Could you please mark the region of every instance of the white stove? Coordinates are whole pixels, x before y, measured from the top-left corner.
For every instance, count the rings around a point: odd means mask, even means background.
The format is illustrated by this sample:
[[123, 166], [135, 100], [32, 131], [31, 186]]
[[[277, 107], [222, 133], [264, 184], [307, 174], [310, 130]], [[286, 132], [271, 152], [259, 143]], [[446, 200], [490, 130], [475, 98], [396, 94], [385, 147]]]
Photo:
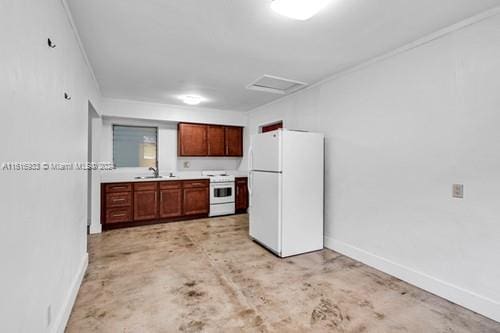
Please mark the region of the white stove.
[[[203, 171], [201, 175], [210, 177], [210, 182], [213, 183], [233, 182], [235, 181], [235, 176], [229, 175], [227, 174], [223, 171]], [[218, 172], [218, 174], [215, 173]]]
[[202, 171], [202, 175], [210, 177], [210, 211], [209, 216], [217, 216], [235, 214], [235, 177], [227, 174], [227, 171], [212, 170], [214, 171]]

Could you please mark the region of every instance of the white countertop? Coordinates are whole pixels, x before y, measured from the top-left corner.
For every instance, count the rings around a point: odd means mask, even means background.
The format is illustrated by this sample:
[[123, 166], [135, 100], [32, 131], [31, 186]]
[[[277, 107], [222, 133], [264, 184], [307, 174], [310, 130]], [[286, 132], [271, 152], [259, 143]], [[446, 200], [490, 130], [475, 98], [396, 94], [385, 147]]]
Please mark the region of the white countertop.
[[101, 183], [108, 183], [131, 182], [135, 182], [158, 181], [176, 181], [183, 180], [206, 179], [210, 178], [207, 176], [200, 176], [190, 175], [192, 176], [187, 175], [171, 177], [167, 176], [163, 176], [162, 178], [152, 178], [140, 179], [136, 179], [135, 176], [130, 176], [123, 175], [119, 176], [105, 177], [101, 179]]
[[[116, 174], [110, 173], [101, 175], [101, 183], [109, 183], [132, 182], [162, 181], [196, 180], [194, 179], [211, 179], [207, 176], [202, 176], [200, 172], [177, 172], [179, 173], [174, 173], [175, 177], [170, 177], [167, 175], [163, 175], [159, 174], [164, 178], [155, 178], [139, 179], [135, 179], [135, 177], [140, 176], [151, 176], [151, 173], [145, 174]], [[236, 177], [248, 177], [248, 172], [244, 171], [229, 171], [228, 169], [227, 173]]]

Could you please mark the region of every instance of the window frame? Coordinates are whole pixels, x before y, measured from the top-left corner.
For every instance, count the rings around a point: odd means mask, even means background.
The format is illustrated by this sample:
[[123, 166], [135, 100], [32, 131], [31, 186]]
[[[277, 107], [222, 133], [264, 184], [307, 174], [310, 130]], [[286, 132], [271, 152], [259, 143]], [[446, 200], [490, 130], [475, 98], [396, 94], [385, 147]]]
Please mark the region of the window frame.
[[142, 169], [146, 167], [137, 166], [135, 167], [120, 167], [116, 166], [115, 155], [114, 145], [115, 143], [115, 127], [143, 128], [154, 129], [155, 129], [156, 158], [155, 159], [155, 167], [158, 168], [159, 162], [159, 127], [157, 126], [134, 125], [125, 125], [117, 123], [113, 123], [112, 126], [112, 136], [111, 140], [112, 142], [111, 146], [112, 152], [113, 157], [112, 155], [114, 169], [126, 169], [137, 168]]

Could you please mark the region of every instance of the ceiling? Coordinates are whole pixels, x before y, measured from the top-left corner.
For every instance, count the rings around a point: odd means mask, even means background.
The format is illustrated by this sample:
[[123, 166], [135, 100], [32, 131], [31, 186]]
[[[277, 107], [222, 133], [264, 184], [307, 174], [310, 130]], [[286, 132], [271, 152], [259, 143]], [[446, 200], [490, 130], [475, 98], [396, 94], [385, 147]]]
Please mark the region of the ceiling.
[[178, 95], [198, 94], [208, 99], [199, 106], [238, 111], [247, 111], [283, 96], [267, 92], [248, 90], [244, 88], [264, 74], [268, 74], [313, 84], [333, 74], [391, 50], [478, 13], [499, 5], [500, 0], [332, 0], [326, 9], [308, 21], [295, 21], [279, 15], [269, 9], [271, 0], [67, 0], [74, 19], [104, 97], [110, 97], [173, 104], [183, 104]]

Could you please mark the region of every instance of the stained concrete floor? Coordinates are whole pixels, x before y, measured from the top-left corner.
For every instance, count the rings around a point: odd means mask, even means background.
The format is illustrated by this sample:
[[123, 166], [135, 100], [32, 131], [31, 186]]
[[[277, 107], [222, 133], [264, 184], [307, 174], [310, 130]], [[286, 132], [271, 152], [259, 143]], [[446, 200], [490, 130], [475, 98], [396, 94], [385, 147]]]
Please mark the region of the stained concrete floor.
[[248, 219], [246, 215], [234, 216], [117, 230], [90, 237], [90, 262], [67, 328], [68, 332], [320, 332], [500, 332], [500, 324], [490, 320], [337, 253], [327, 250], [285, 259], [279, 259], [248, 239]]

